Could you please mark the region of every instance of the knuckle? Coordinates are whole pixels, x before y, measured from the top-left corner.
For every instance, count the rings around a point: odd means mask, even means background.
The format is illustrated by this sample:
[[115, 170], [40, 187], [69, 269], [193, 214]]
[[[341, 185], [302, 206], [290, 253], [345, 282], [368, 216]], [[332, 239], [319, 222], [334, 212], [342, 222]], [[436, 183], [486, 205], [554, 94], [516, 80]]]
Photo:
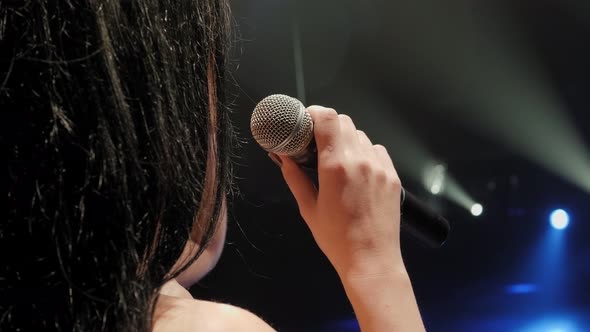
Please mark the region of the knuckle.
[[337, 176], [345, 176], [349, 173], [348, 172], [346, 165], [341, 161], [334, 161], [330, 162], [326, 162], [324, 163], [320, 166], [321, 170]]
[[392, 180], [389, 175], [387, 171], [384, 169], [380, 169], [375, 171], [375, 176], [376, 180], [380, 183], [390, 183]]
[[379, 144], [375, 144], [374, 147], [374, 149], [387, 153], [387, 149], [383, 145]]
[[329, 108], [325, 108], [318, 106], [312, 106], [308, 108], [308, 109], [311, 113], [315, 115], [316, 120], [322, 121], [327, 120], [327, 121], [334, 120], [338, 119], [338, 114], [335, 109]]
[[338, 114], [338, 116], [340, 120], [340, 121], [345, 122], [350, 122], [351, 124], [352, 120], [349, 115], [343, 114]]
[[391, 186], [397, 191], [401, 191], [402, 185], [401, 179], [397, 176], [392, 176], [389, 181], [390, 185]]
[[366, 159], [361, 159], [357, 160], [355, 165], [357, 170], [363, 174], [371, 174], [374, 170], [373, 171], [374, 166], [372, 162], [370, 160]]

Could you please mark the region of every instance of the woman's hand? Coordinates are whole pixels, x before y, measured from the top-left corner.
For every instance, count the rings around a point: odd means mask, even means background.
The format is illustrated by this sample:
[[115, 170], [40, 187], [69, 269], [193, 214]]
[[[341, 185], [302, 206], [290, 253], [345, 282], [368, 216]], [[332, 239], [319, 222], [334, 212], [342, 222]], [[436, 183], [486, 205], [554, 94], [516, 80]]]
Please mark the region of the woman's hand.
[[399, 242], [400, 206], [401, 183], [386, 149], [381, 145], [373, 145], [364, 132], [357, 130], [349, 116], [337, 114], [335, 110], [312, 105], [308, 110], [314, 121], [314, 133], [318, 151], [318, 165], [319, 191], [313, 184], [303, 171], [290, 158], [282, 157], [282, 171], [285, 179], [296, 199], [302, 216], [307, 223], [318, 245], [341, 276], [351, 274], [357, 276], [394, 273], [403, 268]]
[[304, 172], [289, 158], [281, 157], [281, 169], [284, 177], [296, 199], [302, 216], [311, 230], [318, 245], [336, 269], [359, 322], [362, 332], [386, 331], [423, 332], [424, 328], [409, 279], [402, 260], [400, 245], [400, 207], [401, 183], [386, 149], [380, 145], [374, 145], [362, 131], [358, 131], [350, 118], [345, 115], [338, 115], [335, 110], [316, 106], [307, 108], [314, 121], [314, 132], [318, 153], [319, 191]]

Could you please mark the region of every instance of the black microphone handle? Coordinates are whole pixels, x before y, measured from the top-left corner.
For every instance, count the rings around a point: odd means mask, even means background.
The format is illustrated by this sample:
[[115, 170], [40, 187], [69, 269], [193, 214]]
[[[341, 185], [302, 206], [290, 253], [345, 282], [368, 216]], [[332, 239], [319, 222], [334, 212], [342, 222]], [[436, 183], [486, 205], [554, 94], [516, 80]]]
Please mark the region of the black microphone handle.
[[445, 243], [450, 231], [450, 224], [447, 220], [421, 201], [408, 191], [402, 188], [401, 215], [401, 229], [428, 246], [434, 248], [440, 247]]
[[[409, 234], [421, 242], [429, 247], [436, 248], [441, 247], [446, 240], [450, 231], [450, 223], [443, 217], [439, 215], [431, 208], [419, 200], [408, 191], [402, 188], [401, 207], [400, 205], [401, 215], [401, 230]], [[293, 160], [303, 168], [317, 175], [317, 149], [314, 138], [306, 149], [298, 155], [290, 156]]]

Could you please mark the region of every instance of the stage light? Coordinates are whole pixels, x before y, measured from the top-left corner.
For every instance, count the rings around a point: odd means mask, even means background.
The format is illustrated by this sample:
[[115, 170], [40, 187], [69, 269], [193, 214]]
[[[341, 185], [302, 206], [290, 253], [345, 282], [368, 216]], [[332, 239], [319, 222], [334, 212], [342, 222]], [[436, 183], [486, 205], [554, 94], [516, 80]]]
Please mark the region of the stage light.
[[443, 164], [438, 164], [431, 167], [427, 167], [424, 176], [424, 185], [432, 194], [437, 195], [443, 191], [445, 183], [446, 175], [446, 168]]
[[430, 189], [431, 193], [435, 195], [437, 195], [441, 192], [442, 188], [440, 185], [436, 184], [437, 185], [432, 185]]
[[569, 215], [565, 210], [561, 209], [558, 209], [553, 211], [550, 215], [550, 221], [551, 225], [554, 229], [561, 230], [565, 229], [568, 226], [569, 222]]
[[[377, 57], [388, 78], [397, 83], [400, 77], [412, 80], [413, 91], [427, 92], [437, 96], [444, 96], [444, 110], [436, 107], [425, 107], [444, 114], [441, 119], [455, 120], [479, 134], [497, 142], [590, 193], [590, 146], [573, 119], [567, 103], [560, 92], [556, 91], [537, 53], [526, 43], [515, 43], [511, 36], [520, 34], [519, 26], [506, 20], [473, 21], [470, 10], [435, 10], [433, 6], [449, 6], [448, 2], [429, 0], [430, 20], [438, 22], [436, 32], [423, 28], [425, 13], [420, 5], [404, 7], [403, 16], [393, 20], [386, 36], [392, 40], [403, 40], [403, 44], [382, 51]], [[402, 39], [407, 31], [413, 31], [412, 38]], [[589, 1], [564, 1], [568, 3], [578, 2], [586, 5]], [[410, 71], [421, 75], [407, 75]], [[391, 57], [398, 59], [393, 64]]]
[[480, 216], [483, 212], [483, 207], [481, 204], [477, 203], [476, 203], [472, 205], [470, 210], [472, 215], [475, 216]]
[[483, 206], [475, 201], [458, 182], [453, 176], [448, 174], [447, 167], [443, 164], [430, 162], [426, 168], [424, 168], [422, 181], [425, 188], [427, 190], [434, 195], [440, 195], [446, 198], [469, 211], [475, 216], [480, 216], [483, 212]]
[[582, 331], [579, 321], [574, 317], [555, 317], [547, 316], [535, 321], [533, 321], [530, 325], [516, 331], [518, 332], [578, 332]]
[[506, 289], [507, 293], [512, 294], [526, 294], [535, 293], [537, 290], [537, 286], [534, 284], [526, 283], [523, 283], [519, 284], [513, 284], [506, 287]]

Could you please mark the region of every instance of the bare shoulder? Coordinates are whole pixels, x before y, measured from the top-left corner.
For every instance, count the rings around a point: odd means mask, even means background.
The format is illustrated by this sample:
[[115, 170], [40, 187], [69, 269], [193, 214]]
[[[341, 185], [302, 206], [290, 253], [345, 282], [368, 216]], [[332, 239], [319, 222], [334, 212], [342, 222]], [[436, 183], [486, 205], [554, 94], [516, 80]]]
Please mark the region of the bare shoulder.
[[275, 330], [260, 318], [249, 311], [231, 305], [165, 295], [161, 295], [154, 313], [154, 317], [153, 332], [160, 332], [172, 331], [185, 332], [200, 331], [209, 332], [244, 331], [271, 332]]

